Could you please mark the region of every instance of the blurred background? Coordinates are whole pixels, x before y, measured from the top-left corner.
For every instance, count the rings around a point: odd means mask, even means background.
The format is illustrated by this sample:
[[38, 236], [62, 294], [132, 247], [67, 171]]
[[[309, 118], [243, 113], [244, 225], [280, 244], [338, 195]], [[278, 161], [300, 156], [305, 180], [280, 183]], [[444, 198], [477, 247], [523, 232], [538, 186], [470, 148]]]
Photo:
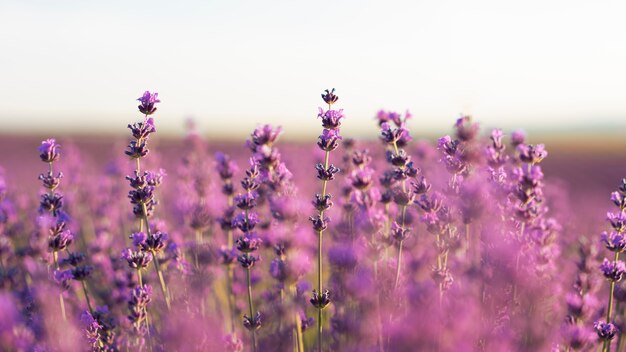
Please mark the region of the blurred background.
[[546, 174], [562, 181], [579, 206], [583, 206], [589, 190], [604, 200], [626, 172], [624, 151], [626, 59], [626, 1], [612, 1], [444, 1], [189, 1], [1, 0], [0, 5], [0, 139], [6, 152], [0, 154], [0, 163], [12, 177], [19, 177], [29, 154], [37, 164], [36, 148], [43, 136], [75, 141], [86, 151], [113, 156], [123, 152], [127, 124], [140, 119], [135, 100], [146, 90], [157, 91], [162, 102], [155, 117], [160, 138], [174, 144], [185, 134], [186, 120], [194, 119], [198, 132], [212, 141], [241, 145], [256, 124], [267, 123], [284, 126], [283, 140], [314, 144], [320, 128], [316, 116], [322, 90], [335, 87], [340, 97], [338, 106], [345, 109], [344, 136], [373, 140], [378, 132], [373, 118], [379, 109], [410, 111], [414, 117], [409, 126], [415, 138], [433, 138], [448, 132], [459, 114], [471, 114], [486, 130], [495, 127], [526, 130], [532, 142], [545, 142], [550, 153], [545, 163]]

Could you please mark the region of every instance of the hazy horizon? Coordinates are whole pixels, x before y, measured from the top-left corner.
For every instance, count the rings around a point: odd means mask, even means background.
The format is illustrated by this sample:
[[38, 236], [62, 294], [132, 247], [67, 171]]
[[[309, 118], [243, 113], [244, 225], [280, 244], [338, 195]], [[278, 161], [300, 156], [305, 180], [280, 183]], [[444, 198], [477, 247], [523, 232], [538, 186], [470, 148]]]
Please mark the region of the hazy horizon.
[[623, 84], [626, 80], [626, 23], [622, 18], [626, 3], [618, 1], [591, 3], [584, 1], [531, 1], [505, 4], [499, 1], [386, 2], [350, 1], [299, 3], [280, 1], [188, 1], [184, 7], [161, 1], [28, 1], [6, 0], [0, 3], [0, 38], [5, 53], [0, 60], [0, 125], [4, 133], [124, 133], [126, 124], [139, 118], [135, 99], [146, 89], [159, 92], [162, 102], [156, 115], [161, 133], [181, 136], [187, 118], [194, 117], [202, 134], [243, 136], [260, 123], [280, 124], [293, 135], [308, 135], [318, 130], [317, 107], [322, 105], [319, 95], [323, 89], [336, 87], [346, 115], [345, 133], [372, 136], [376, 133], [373, 117], [380, 108], [402, 112], [408, 109], [414, 116], [413, 133], [447, 131], [461, 113], [471, 114], [485, 127], [532, 130], [625, 129], [626, 106]]

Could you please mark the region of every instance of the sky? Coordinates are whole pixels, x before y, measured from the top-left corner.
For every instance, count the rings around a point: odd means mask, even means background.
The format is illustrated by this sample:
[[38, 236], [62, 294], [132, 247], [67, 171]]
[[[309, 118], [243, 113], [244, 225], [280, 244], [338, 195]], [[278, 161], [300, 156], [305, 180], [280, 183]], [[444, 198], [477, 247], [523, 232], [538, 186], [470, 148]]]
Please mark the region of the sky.
[[268, 1], [212, 0], [192, 1], [0, 0], [0, 133], [127, 133], [126, 124], [139, 119], [135, 100], [145, 90], [157, 91], [162, 101], [155, 116], [160, 133], [182, 135], [186, 119], [193, 118], [201, 131], [215, 137], [245, 136], [259, 123], [282, 125], [288, 137], [318, 134], [320, 127], [316, 116], [322, 90], [335, 87], [340, 98], [337, 106], [345, 111], [344, 132], [355, 135], [373, 135], [377, 132], [373, 117], [379, 109], [410, 110], [414, 117], [411, 127], [414, 135], [448, 129], [461, 113], [470, 114], [484, 126], [561, 131], [626, 127], [626, 1], [563, 1], [559, 0], [491, 1], [440, 0], [436, 1]]

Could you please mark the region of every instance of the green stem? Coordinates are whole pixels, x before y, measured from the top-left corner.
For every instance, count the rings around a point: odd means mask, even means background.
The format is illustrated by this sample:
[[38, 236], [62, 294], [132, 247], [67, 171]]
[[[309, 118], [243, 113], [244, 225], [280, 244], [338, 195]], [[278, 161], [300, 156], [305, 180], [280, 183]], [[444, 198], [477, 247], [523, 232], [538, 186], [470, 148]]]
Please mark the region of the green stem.
[[[615, 285], [615, 281], [612, 280], [610, 285], [608, 307], [606, 317], [606, 323], [611, 323], [611, 319], [614, 301], [613, 296]], [[603, 344], [603, 351], [610, 351], [610, 342], [609, 340], [605, 340]], [[614, 265], [616, 265], [618, 261], [619, 257], [619, 252], [616, 251], [615, 254], [614, 261]]]
[[168, 311], [171, 310], [171, 307], [168, 292], [167, 294], [167, 289], [162, 272], [160, 269], [159, 259], [158, 258], [156, 252], [152, 251], [153, 257], [154, 266], [158, 276], [162, 293], [164, 297]]
[[[252, 289], [251, 280], [250, 267], [249, 267], [247, 268], [246, 268], [247, 290], [247, 294], [249, 309], [250, 319], [254, 321], [255, 317], [253, 311], [254, 311], [253, 307], [252, 296]], [[253, 351], [257, 352], [256, 351], [257, 349], [256, 336], [256, 330], [254, 327], [251, 331], [252, 339]]]
[[[321, 296], [323, 288], [323, 244], [323, 230], [318, 231], [318, 260], [317, 264], [318, 268], [318, 295]], [[319, 352], [323, 351], [322, 350], [322, 338], [323, 334], [322, 313], [322, 308], [318, 306], [318, 317], [317, 321], [318, 341], [317, 346]], [[322, 188], [322, 198], [323, 200], [326, 194], [328, 181], [323, 179]], [[328, 169], [329, 163], [329, 158], [330, 152], [326, 150], [325, 154], [324, 169]], [[319, 216], [323, 222], [324, 211], [320, 209]]]
[[[397, 289], [399, 282], [401, 266], [402, 254], [403, 247], [403, 243], [402, 239], [399, 243], [397, 257], [397, 265], [395, 279], [394, 290]], [[401, 227], [404, 228], [405, 224], [405, 220], [407, 207], [406, 205], [402, 207], [401, 223]]]
[[[64, 301], [63, 292], [63, 288], [61, 288], [61, 292], [59, 294], [59, 299], [62, 316], [64, 321], [67, 321], [67, 319]], [[58, 253], [59, 252], [55, 251], [53, 253], [53, 257], [56, 270], [59, 270], [58, 259]], [[1, 261], [0, 259], [0, 263], [1, 265]], [[2, 269], [4, 269], [3, 266]]]
[[86, 284], [84, 280], [81, 280], [81, 282], [87, 305], [90, 312], [93, 317], [94, 312], [91, 305], [88, 293]]

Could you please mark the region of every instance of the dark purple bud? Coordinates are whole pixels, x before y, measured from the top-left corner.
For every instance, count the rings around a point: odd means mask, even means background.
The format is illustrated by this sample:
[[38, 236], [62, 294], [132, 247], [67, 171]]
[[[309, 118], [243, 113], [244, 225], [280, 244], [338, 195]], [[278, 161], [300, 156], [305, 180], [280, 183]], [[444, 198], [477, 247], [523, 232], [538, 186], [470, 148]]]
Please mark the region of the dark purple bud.
[[318, 138], [317, 144], [320, 149], [326, 151], [332, 151], [338, 148], [339, 142], [342, 138], [340, 135], [338, 130], [324, 129], [322, 133]]
[[251, 331], [256, 330], [258, 330], [261, 326], [261, 316], [260, 312], [257, 312], [255, 316], [255, 317], [252, 318], [246, 315], [243, 316], [243, 324], [246, 329]]
[[322, 93], [321, 96], [325, 103], [329, 105], [331, 105], [337, 102], [338, 98], [338, 96], [334, 94], [335, 90], [335, 88], [333, 88], [329, 91], [327, 88], [325, 91], [325, 93]]
[[421, 176], [418, 182], [412, 182], [413, 190], [413, 192], [417, 195], [421, 195], [426, 193], [430, 190], [431, 186], [429, 183], [427, 183], [424, 176]]
[[239, 256], [238, 257], [237, 259], [242, 267], [246, 269], [248, 268], [252, 268], [255, 264], [256, 262], [260, 260], [260, 258], [247, 253], [244, 253]]
[[58, 193], [49, 194], [47, 193], [41, 196], [40, 207], [40, 211], [52, 213], [52, 215], [56, 217], [59, 213], [63, 205], [63, 196]]
[[72, 242], [74, 238], [72, 234], [69, 230], [64, 230], [60, 232], [57, 232], [49, 237], [48, 242], [48, 247], [50, 251], [57, 252], [61, 251], [67, 248]]
[[51, 163], [55, 161], [61, 156], [59, 151], [60, 145], [57, 144], [55, 139], [47, 139], [42, 142], [38, 149], [40, 156], [41, 160], [48, 163]]
[[146, 90], [142, 96], [136, 100], [140, 101], [138, 108], [141, 113], [145, 115], [150, 115], [154, 113], [157, 109], [154, 104], [162, 102], [158, 98], [158, 93], [152, 93]]
[[41, 180], [44, 187], [50, 190], [50, 191], [54, 191], [58, 186], [60, 183], [62, 177], [63, 179], [63, 173], [59, 172], [56, 177], [50, 172], [46, 173], [48, 174], [40, 174], [39, 176], [39, 180]]
[[332, 207], [333, 203], [331, 200], [331, 194], [326, 194], [323, 198], [320, 194], [316, 194], [315, 196], [315, 200], [313, 200], [312, 204], [314, 205], [315, 209], [321, 212], [321, 211], [325, 211]]
[[335, 174], [339, 172], [341, 170], [340, 169], [331, 164], [331, 166], [330, 164], [326, 170], [323, 165], [320, 163], [318, 163], [315, 168], [316, 168], [318, 175], [317, 174], [318, 179], [325, 181], [333, 180], [335, 178]]
[[72, 276], [73, 279], [79, 281], [83, 281], [87, 279], [91, 274], [93, 271], [93, 267], [92, 267], [88, 265], [84, 265], [86, 266], [81, 266], [75, 267], [71, 270]]
[[[408, 130], [403, 127], [391, 128], [388, 123], [383, 123], [381, 126], [382, 130], [381, 131], [381, 139], [384, 143], [389, 145], [396, 144], [396, 146], [401, 147], [405, 145], [411, 138]], [[402, 141], [402, 143], [398, 142]]]
[[367, 189], [371, 187], [374, 183], [373, 176], [373, 170], [369, 168], [362, 169], [357, 169], [353, 171], [349, 178], [353, 187], [362, 191]]
[[237, 258], [237, 252], [235, 248], [230, 249], [224, 246], [222, 246], [219, 251], [220, 261], [221, 264], [226, 265], [230, 265], [234, 263]]
[[626, 216], [625, 214], [620, 212], [621, 213], [607, 213], [607, 218], [611, 225], [615, 231], [621, 233], [626, 232]]
[[241, 252], [246, 253], [250, 253], [258, 250], [263, 241], [259, 238], [253, 235], [252, 233], [247, 236], [242, 236], [236, 240], [236, 248]]
[[319, 107], [318, 117], [322, 119], [322, 125], [324, 129], [337, 130], [341, 125], [341, 121], [344, 117], [342, 109], [338, 110], [325, 110]]
[[598, 336], [601, 340], [608, 341], [612, 340], [617, 333], [619, 332], [617, 328], [613, 323], [609, 323], [602, 321], [596, 321], [594, 324], [594, 329], [598, 335]]
[[402, 227], [396, 222], [395, 221], [392, 225], [391, 232], [391, 237], [398, 242], [401, 242], [407, 239], [410, 233], [410, 229]]
[[326, 307], [330, 302], [330, 294], [329, 290], [324, 290], [323, 294], [318, 294], [317, 290], [313, 290], [312, 292], [312, 296], [310, 300], [311, 304], [315, 307], [319, 309], [322, 309]]
[[614, 282], [618, 282], [622, 279], [624, 274], [626, 271], [626, 266], [624, 262], [622, 261], [613, 262], [605, 258], [600, 266], [600, 269], [605, 277], [609, 280]]
[[255, 226], [259, 223], [259, 219], [257, 213], [250, 213], [246, 214], [245, 212], [241, 212], [234, 218], [232, 223], [234, 227], [239, 228], [242, 232], [246, 233], [250, 231], [255, 228]]
[[138, 142], [134, 140], [129, 143], [129, 144], [125, 153], [127, 155], [134, 159], [145, 157], [149, 152], [149, 150], [145, 141], [146, 140], [143, 140], [138, 143]]
[[149, 118], [144, 121], [131, 124], [133, 125], [129, 124], [128, 127], [131, 131], [133, 136], [136, 140], [143, 140], [148, 138], [150, 134], [156, 132], [156, 128], [155, 127], [153, 118]]
[[386, 153], [386, 157], [388, 162], [397, 167], [404, 167], [410, 159], [410, 158], [403, 149], [400, 149], [398, 153], [397, 154], [389, 150]]
[[432, 193], [429, 197], [425, 194], [420, 197], [420, 199], [414, 201], [420, 208], [426, 212], [431, 212], [435, 213], [441, 209], [443, 202], [440, 195], [436, 193]]
[[613, 192], [611, 195], [611, 201], [618, 207], [623, 211], [626, 207], [626, 194], [619, 192]]
[[85, 254], [78, 252], [70, 252], [67, 258], [61, 260], [61, 266], [72, 265], [70, 266], [76, 267], [78, 266], [85, 261], [86, 257]]
[[144, 251], [149, 251], [153, 253], [158, 253], [162, 251], [166, 248], [167, 244], [168, 236], [167, 234], [160, 231], [157, 231], [145, 237], [145, 241], [138, 247]]
[[235, 173], [238, 169], [237, 165], [231, 160], [230, 156], [220, 152], [215, 153], [216, 164], [216, 168], [219, 174], [221, 179], [226, 180], [231, 179]]
[[537, 146], [531, 145], [520, 144], [516, 148], [519, 154], [519, 158], [522, 162], [529, 163], [533, 164], [541, 162], [548, 154], [543, 144], [535, 145]]
[[241, 194], [236, 196], [234, 200], [237, 207], [242, 210], [248, 210], [254, 208], [256, 205], [256, 200], [258, 196], [259, 195], [255, 192], [251, 192], [249, 193]]
[[372, 159], [370, 155], [369, 156], [369, 152], [366, 148], [366, 150], [360, 151], [354, 151], [352, 155], [352, 162], [355, 166], [359, 167], [363, 167], [370, 164]]
[[[278, 126], [275, 130], [271, 125], [267, 124], [265, 125], [259, 126], [255, 129], [251, 135], [251, 142], [254, 146], [271, 145], [276, 142], [278, 138], [282, 132], [282, 127]], [[253, 151], [256, 151], [256, 148], [254, 148]]]
[[400, 188], [397, 188], [393, 190], [393, 201], [400, 206], [407, 206], [414, 201], [414, 197], [415, 197], [414, 193], [410, 191], [405, 191]]
[[312, 216], [308, 219], [312, 222], [313, 228], [316, 232], [320, 232], [326, 230], [328, 226], [328, 222], [330, 221], [330, 217], [324, 217], [323, 219], [318, 215], [316, 216]]
[[122, 258], [126, 260], [131, 268], [136, 269], [141, 269], [145, 268], [149, 265], [153, 258], [152, 254], [150, 252], [140, 251], [134, 251], [127, 247], [122, 253]]
[[613, 232], [614, 231], [608, 232], [604, 231], [601, 235], [601, 239], [606, 248], [614, 252], [623, 252], [626, 247], [626, 237], [623, 233]]

